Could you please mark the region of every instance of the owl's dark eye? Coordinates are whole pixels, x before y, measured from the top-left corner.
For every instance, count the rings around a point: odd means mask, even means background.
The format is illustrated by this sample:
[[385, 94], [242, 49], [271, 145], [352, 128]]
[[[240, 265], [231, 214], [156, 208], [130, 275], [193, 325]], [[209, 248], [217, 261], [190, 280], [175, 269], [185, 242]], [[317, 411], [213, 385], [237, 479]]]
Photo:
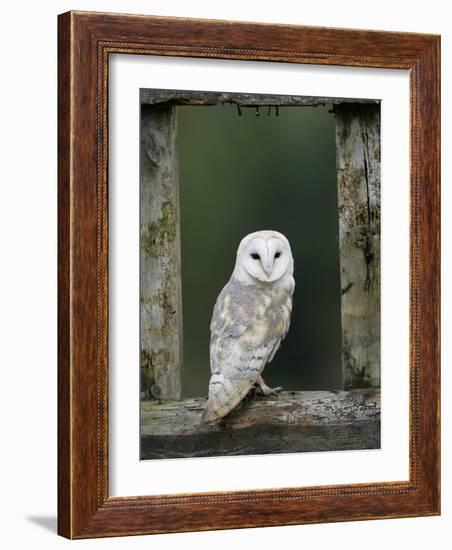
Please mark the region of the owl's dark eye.
[[281, 255], [281, 253], [280, 252], [276, 252], [274, 256], [275, 259], [280, 257]]
[[259, 254], [255, 253], [252, 253], [251, 256], [254, 260], [259, 260], [260, 258]]

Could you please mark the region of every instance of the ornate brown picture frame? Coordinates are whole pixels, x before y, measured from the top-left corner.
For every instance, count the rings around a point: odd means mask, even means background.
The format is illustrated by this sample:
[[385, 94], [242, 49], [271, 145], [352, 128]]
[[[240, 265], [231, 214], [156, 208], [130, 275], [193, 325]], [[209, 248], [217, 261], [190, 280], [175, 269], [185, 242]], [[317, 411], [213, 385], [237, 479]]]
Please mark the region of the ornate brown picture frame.
[[[385, 518], [436, 515], [440, 513], [440, 436], [439, 411], [440, 381], [439, 336], [440, 258], [439, 214], [440, 202], [440, 37], [432, 35], [353, 30], [81, 12], [69, 12], [59, 16], [58, 193], [59, 222], [58, 263], [59, 316], [58, 321], [58, 459], [58, 533], [68, 538], [80, 538]], [[410, 78], [410, 419], [409, 480], [373, 483], [207, 493], [109, 497], [108, 390], [108, 98], [109, 54], [126, 54], [192, 57], [409, 70]]]

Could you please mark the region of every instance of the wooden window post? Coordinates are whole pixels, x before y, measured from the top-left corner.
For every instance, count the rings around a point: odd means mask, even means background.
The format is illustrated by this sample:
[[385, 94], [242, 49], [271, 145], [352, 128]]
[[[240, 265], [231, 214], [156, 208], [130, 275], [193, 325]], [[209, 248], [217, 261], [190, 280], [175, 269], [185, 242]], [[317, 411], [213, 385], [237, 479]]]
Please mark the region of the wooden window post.
[[141, 390], [144, 397], [166, 400], [179, 400], [181, 396], [182, 358], [182, 311], [180, 257], [180, 240], [178, 170], [175, 142], [176, 136], [176, 106], [155, 106], [141, 105], [140, 197], [140, 292]]
[[341, 289], [342, 354], [344, 389], [380, 386], [380, 106], [376, 104], [343, 103], [335, 106], [336, 124], [336, 145], [338, 196], [340, 265]]

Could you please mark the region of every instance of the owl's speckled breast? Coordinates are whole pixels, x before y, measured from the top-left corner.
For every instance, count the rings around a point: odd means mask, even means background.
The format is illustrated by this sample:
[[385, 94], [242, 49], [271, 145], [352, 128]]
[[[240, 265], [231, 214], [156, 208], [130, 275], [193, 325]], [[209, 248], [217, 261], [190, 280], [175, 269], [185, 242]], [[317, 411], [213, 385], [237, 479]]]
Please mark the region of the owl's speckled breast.
[[[244, 286], [232, 277], [220, 294], [218, 301], [219, 310], [223, 311], [221, 315], [228, 325], [228, 331], [232, 334], [243, 334], [244, 341], [252, 345], [258, 345], [262, 342], [279, 337], [287, 331], [290, 320], [292, 305], [291, 290], [276, 285], [260, 284]], [[253, 330], [245, 332], [247, 327]]]

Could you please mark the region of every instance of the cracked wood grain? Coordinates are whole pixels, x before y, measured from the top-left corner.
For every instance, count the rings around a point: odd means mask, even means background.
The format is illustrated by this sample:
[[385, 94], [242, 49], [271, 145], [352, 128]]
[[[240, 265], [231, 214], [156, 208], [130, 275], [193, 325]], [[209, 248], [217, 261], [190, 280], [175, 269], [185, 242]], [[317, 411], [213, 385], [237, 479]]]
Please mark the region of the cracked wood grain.
[[380, 105], [341, 104], [334, 107], [336, 118], [336, 148], [338, 191], [340, 267], [341, 285], [342, 358], [345, 389], [361, 387], [376, 387], [380, 385]]
[[287, 391], [280, 394], [278, 399], [249, 397], [240, 407], [220, 422], [212, 424], [201, 423], [201, 416], [207, 400], [201, 398], [192, 398], [177, 402], [142, 401], [141, 459], [253, 454], [380, 448], [380, 393], [378, 388], [348, 391]]
[[352, 102], [362, 104], [375, 104], [380, 101], [373, 99], [357, 98], [326, 97], [293, 95], [287, 94], [282, 95], [270, 94], [225, 92], [219, 92], [192, 90], [187, 91], [181, 90], [155, 89], [140, 89], [140, 99], [142, 104], [157, 105], [218, 105], [231, 103], [245, 107], [262, 106], [315, 106], [328, 104], [333, 105]]
[[167, 399], [179, 399], [181, 395], [182, 346], [182, 302], [181, 298], [178, 169], [175, 145], [176, 133], [176, 118], [175, 107], [167, 106], [141, 106], [140, 189], [140, 324], [141, 390], [143, 398], [152, 396]]

